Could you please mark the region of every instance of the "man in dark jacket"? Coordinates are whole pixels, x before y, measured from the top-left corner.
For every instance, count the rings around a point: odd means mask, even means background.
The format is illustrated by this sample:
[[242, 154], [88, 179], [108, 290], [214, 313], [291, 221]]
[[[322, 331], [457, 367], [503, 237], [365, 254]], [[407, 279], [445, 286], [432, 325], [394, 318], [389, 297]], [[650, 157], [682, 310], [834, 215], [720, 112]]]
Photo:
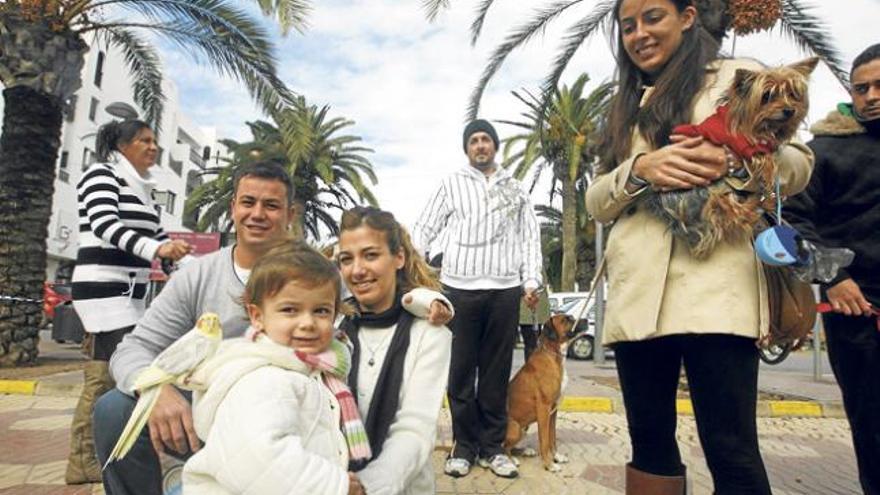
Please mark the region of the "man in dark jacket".
[[842, 393], [845, 408], [852, 432], [861, 484], [866, 495], [880, 495], [880, 326], [880, 320], [875, 313], [880, 305], [880, 44], [874, 44], [855, 59], [851, 73], [851, 104], [842, 104], [825, 119], [817, 123], [811, 130], [815, 137], [809, 144], [816, 156], [815, 169], [807, 190], [786, 203], [787, 217], [805, 238], [818, 245], [850, 248], [855, 254], [854, 262], [829, 283], [822, 286], [822, 297], [832, 305], [833, 312], [823, 316], [830, 362]]

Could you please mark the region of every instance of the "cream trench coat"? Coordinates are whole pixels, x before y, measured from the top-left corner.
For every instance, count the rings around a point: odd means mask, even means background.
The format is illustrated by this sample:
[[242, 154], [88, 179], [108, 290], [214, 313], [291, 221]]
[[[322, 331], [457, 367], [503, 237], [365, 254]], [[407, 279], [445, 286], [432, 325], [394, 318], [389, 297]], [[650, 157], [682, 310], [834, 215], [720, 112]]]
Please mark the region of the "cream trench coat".
[[[606, 250], [608, 293], [603, 341], [607, 344], [623, 341], [637, 341], [677, 334], [730, 334], [753, 338], [766, 334], [768, 330], [767, 290], [762, 268], [750, 241], [720, 244], [706, 260], [697, 260], [692, 257], [685, 242], [673, 237], [662, 221], [646, 212], [639, 204], [638, 197], [646, 191], [630, 196], [624, 189], [635, 158], [651, 150], [645, 139], [638, 132], [633, 136], [632, 155], [612, 171], [596, 178], [586, 192], [586, 207], [596, 220], [605, 223], [614, 222], [608, 237]], [[699, 123], [713, 113], [719, 99], [732, 82], [737, 67], [758, 71], [763, 67], [754, 60], [728, 59], [715, 61], [708, 66], [705, 86], [695, 99], [692, 123]], [[804, 189], [809, 181], [814, 159], [811, 150], [799, 142], [790, 142], [776, 151], [783, 195], [792, 195]], [[753, 183], [728, 177], [730, 184], [739, 189], [753, 189]], [[642, 99], [642, 105], [650, 96], [653, 88], [647, 88]]]

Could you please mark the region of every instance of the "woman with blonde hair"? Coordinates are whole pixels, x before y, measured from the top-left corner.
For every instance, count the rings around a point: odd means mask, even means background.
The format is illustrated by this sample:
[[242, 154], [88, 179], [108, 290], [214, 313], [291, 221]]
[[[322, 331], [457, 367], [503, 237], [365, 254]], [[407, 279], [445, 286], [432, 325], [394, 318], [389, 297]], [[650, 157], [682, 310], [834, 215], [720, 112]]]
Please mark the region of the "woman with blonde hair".
[[440, 288], [435, 272], [413, 248], [409, 235], [391, 213], [370, 207], [357, 207], [345, 212], [342, 217], [337, 259], [344, 281], [352, 293], [356, 313], [342, 321], [341, 327], [353, 343], [352, 366], [348, 381], [365, 424], [373, 456], [369, 462], [355, 473], [369, 495], [398, 494], [422, 494], [435, 492], [431, 454], [433, 450], [437, 423], [448, 376], [452, 335], [445, 326], [437, 326], [402, 309], [403, 305], [419, 314], [416, 308], [437, 310], [439, 304], [451, 309], [451, 304], [437, 292]]

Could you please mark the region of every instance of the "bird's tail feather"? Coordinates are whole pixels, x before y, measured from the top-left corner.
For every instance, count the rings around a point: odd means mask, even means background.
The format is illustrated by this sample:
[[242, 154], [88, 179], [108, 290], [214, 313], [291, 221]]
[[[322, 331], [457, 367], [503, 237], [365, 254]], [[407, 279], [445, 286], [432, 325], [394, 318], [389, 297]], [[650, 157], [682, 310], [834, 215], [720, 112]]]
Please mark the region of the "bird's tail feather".
[[161, 387], [157, 386], [146, 390], [141, 394], [136, 405], [115, 446], [103, 468], [104, 470], [113, 461], [124, 458], [131, 449], [145, 426], [157, 401]]

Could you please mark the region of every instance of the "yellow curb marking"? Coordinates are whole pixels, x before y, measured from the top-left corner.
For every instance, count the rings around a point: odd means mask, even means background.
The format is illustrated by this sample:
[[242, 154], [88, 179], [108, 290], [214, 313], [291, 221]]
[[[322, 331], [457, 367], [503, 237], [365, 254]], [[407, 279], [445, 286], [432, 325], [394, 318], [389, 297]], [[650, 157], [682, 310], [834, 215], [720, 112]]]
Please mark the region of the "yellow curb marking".
[[0, 380], [0, 394], [34, 395], [37, 384], [37, 381], [19, 380]]
[[693, 405], [689, 399], [676, 399], [676, 409], [678, 414], [685, 415], [694, 415]]
[[[559, 410], [566, 412], [585, 412], [614, 413], [613, 399], [602, 397], [587, 397], [565, 396], [560, 405]], [[447, 409], [449, 408], [448, 397], [444, 396], [442, 407]]]
[[560, 410], [566, 412], [586, 412], [609, 413], [613, 413], [613, 402], [610, 398], [594, 397], [564, 397], [559, 407]]
[[772, 417], [793, 416], [797, 416], [822, 417], [822, 410], [820, 405], [812, 402], [798, 401], [768, 401]]

